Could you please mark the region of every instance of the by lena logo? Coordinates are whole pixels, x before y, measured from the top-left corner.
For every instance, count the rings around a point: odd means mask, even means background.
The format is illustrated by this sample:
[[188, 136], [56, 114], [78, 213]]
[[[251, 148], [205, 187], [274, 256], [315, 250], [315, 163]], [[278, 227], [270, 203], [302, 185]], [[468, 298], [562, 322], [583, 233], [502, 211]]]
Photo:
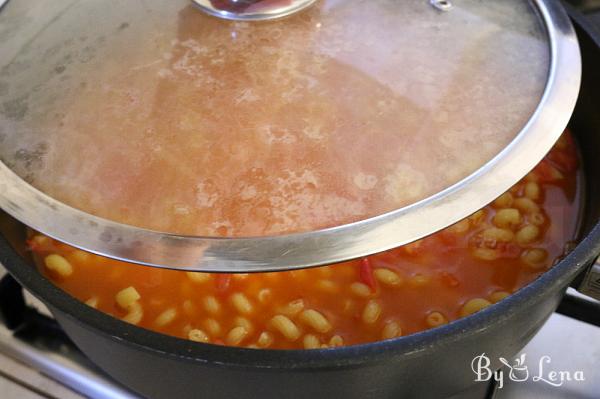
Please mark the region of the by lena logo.
[[495, 380], [498, 384], [498, 388], [502, 388], [505, 384], [506, 377], [511, 381], [518, 382], [528, 381], [530, 379], [534, 382], [545, 383], [558, 388], [568, 381], [585, 381], [584, 372], [579, 370], [575, 371], [557, 370], [552, 368], [550, 356], [545, 355], [540, 358], [536, 370], [530, 369], [526, 363], [526, 354], [522, 354], [511, 363], [506, 359], [500, 356], [499, 360], [505, 367], [495, 371], [491, 367], [491, 359], [483, 353], [474, 358], [471, 363], [471, 368], [475, 376], [475, 381], [486, 381]]

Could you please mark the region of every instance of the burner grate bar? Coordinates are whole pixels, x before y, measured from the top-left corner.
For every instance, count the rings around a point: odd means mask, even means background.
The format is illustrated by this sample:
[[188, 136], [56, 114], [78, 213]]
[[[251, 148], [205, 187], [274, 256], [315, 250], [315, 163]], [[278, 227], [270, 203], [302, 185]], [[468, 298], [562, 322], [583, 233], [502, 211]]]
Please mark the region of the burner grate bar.
[[[87, 366], [88, 360], [71, 348], [65, 346], [63, 351], [55, 353], [39, 345], [35, 341], [29, 342], [0, 324], [0, 352], [34, 369], [85, 396], [97, 399], [141, 399], [102, 375], [97, 368], [91, 365]], [[73, 352], [66, 356], [65, 351]]]

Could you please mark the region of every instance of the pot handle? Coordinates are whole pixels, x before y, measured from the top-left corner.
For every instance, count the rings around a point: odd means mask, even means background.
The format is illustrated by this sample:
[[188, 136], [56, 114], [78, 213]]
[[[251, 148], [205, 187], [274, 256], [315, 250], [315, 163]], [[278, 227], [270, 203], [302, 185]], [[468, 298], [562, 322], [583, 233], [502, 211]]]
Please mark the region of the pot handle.
[[593, 325], [600, 326], [600, 261], [597, 259], [584, 273], [583, 277], [578, 279], [571, 285], [580, 293], [571, 293], [567, 291], [556, 311], [556, 312], [580, 321]]
[[3, 324], [8, 330], [15, 331], [20, 331], [23, 329], [40, 329], [50, 339], [56, 339], [63, 343], [67, 343], [73, 345], [70, 340], [55, 320], [41, 313], [35, 308], [27, 304], [24, 295], [23, 289], [19, 282], [7, 272], [0, 280], [0, 324]]
[[583, 294], [600, 301], [600, 263], [597, 259], [592, 265], [586, 272], [580, 284], [576, 289]]
[[9, 330], [14, 330], [24, 323], [28, 310], [25, 301], [21, 285], [9, 274], [7, 272], [0, 281], [0, 322], [4, 324]]
[[600, 327], [600, 302], [582, 295], [566, 293], [555, 312], [577, 320]]
[[[54, 319], [48, 317], [26, 303], [21, 285], [11, 275], [7, 274], [0, 278], [0, 323], [13, 333], [7, 334], [3, 331], [0, 335], [0, 344], [4, 349], [9, 348], [6, 354], [33, 369], [57, 381], [76, 392], [88, 397], [111, 399], [133, 399], [138, 397], [108, 377], [85, 357], [70, 339]], [[54, 352], [57, 356], [47, 356]]]

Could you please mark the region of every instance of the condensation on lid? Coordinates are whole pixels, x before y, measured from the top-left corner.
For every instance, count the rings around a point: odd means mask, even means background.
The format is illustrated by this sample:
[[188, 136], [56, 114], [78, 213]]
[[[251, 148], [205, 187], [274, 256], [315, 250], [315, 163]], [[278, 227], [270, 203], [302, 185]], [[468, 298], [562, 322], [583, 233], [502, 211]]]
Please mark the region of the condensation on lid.
[[528, 1], [454, 0], [452, 10], [443, 13], [424, 1], [325, 0], [290, 18], [268, 22], [229, 22], [205, 15], [184, 0], [78, 2], [62, 0], [45, 0], [26, 5], [10, 1], [0, 16], [0, 158], [24, 179], [56, 199], [90, 213], [124, 223], [171, 233], [216, 236], [257, 236], [315, 230], [365, 219], [417, 202], [467, 177], [499, 153], [527, 123], [543, 94], [549, 67], [549, 49], [544, 27]]

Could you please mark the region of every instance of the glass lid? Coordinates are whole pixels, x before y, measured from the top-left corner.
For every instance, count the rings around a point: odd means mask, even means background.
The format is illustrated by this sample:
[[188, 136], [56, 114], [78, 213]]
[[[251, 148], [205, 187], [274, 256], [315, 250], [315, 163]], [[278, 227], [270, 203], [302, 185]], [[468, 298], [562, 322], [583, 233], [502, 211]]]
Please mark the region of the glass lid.
[[546, 153], [565, 127], [577, 97], [580, 75], [579, 49], [569, 20], [554, 2], [457, 0], [440, 5], [435, 1], [321, 0], [293, 15], [273, 21], [228, 21], [205, 14], [189, 0], [101, 1], [41, 0], [32, 3], [11, 0], [0, 13], [0, 207], [24, 223], [62, 241], [93, 252], [141, 264], [182, 269], [231, 272], [279, 270], [332, 263], [396, 247], [439, 230], [481, 208], [525, 175]]

